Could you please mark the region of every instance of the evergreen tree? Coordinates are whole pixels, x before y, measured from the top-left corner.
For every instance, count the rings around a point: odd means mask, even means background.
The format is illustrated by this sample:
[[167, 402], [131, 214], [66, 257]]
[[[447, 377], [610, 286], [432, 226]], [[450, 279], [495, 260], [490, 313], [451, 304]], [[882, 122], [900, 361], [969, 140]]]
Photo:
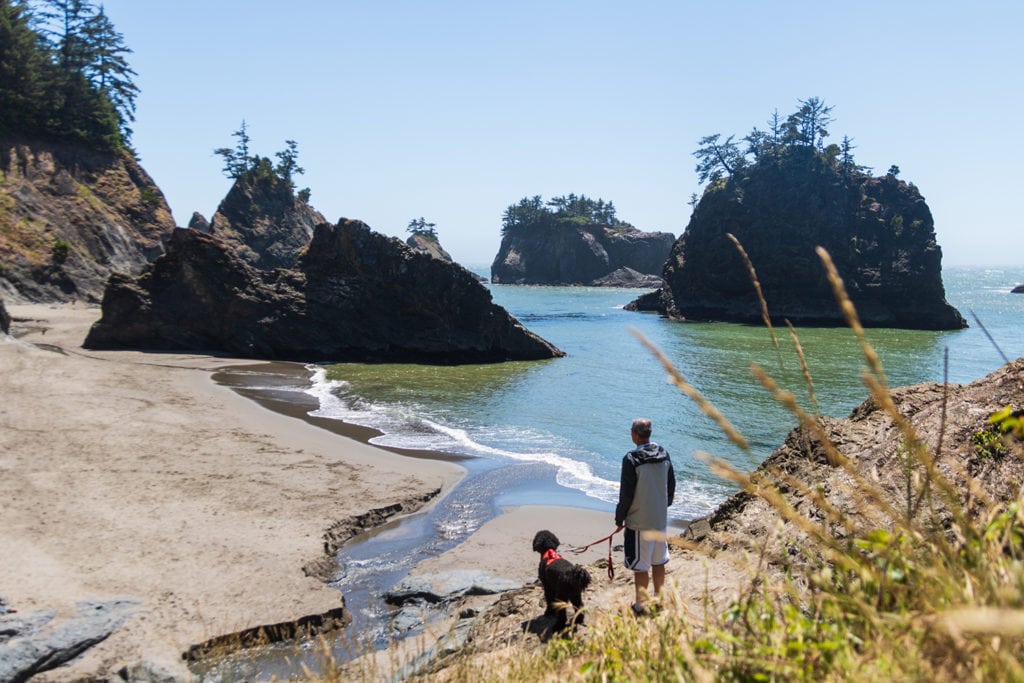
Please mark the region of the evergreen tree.
[[719, 143], [720, 133], [703, 137], [699, 142], [700, 146], [694, 154], [699, 160], [695, 170], [698, 174], [699, 182], [716, 181], [722, 178], [724, 172], [731, 176], [739, 169], [745, 165], [745, 160], [737, 145], [733, 140], [734, 136], [730, 136], [723, 142]]
[[129, 65], [124, 55], [133, 53], [124, 43], [122, 34], [117, 32], [101, 6], [98, 12], [83, 25], [83, 38], [88, 59], [83, 72], [94, 86], [107, 95], [118, 114], [121, 129], [126, 141], [130, 140], [131, 130], [129, 124], [135, 121], [135, 99], [140, 91], [131, 78], [138, 75]]
[[302, 174], [306, 171], [298, 165], [298, 159], [297, 142], [293, 140], [286, 140], [286, 149], [278, 152], [274, 155], [280, 160], [274, 172], [291, 186], [294, 187], [292, 176], [298, 174]]
[[222, 170], [226, 177], [233, 179], [239, 179], [252, 170], [256, 169], [259, 159], [251, 156], [249, 152], [250, 137], [247, 131], [247, 122], [243, 119], [239, 129], [233, 132], [232, 136], [238, 139], [235, 148], [216, 148], [213, 153], [223, 157], [224, 163]]
[[57, 74], [39, 45], [41, 36], [31, 28], [31, 16], [24, 4], [11, 0], [0, 0], [0, 135], [41, 135], [45, 129], [45, 122], [50, 116], [51, 105], [50, 94]]
[[414, 235], [422, 235], [428, 237], [437, 238], [436, 223], [426, 222], [423, 216], [410, 221], [407, 227], [407, 231]]

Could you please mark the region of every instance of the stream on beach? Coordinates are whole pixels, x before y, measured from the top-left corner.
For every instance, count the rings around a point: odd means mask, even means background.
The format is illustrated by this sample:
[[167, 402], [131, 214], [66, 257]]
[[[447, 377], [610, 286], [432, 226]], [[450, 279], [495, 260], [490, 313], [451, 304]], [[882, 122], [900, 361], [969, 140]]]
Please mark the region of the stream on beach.
[[[318, 421], [333, 420], [366, 428], [369, 442], [388, 449], [458, 459], [469, 473], [442, 501], [427, 510], [354, 539], [339, 551], [337, 584], [355, 621], [335, 647], [338, 659], [347, 659], [352, 639], [359, 653], [391, 643], [390, 609], [380, 598], [422, 560], [454, 547], [505, 506], [539, 504], [582, 507], [611, 512], [617, 497], [619, 464], [629, 447], [629, 424], [635, 416], [651, 417], [655, 439], [671, 452], [679, 483], [671, 517], [680, 523], [707, 515], [734, 491], [732, 485], [713, 476], [696, 454], [706, 452], [750, 472], [779, 445], [796, 422], [751, 378], [750, 365], [756, 362], [810, 409], [808, 394], [787, 330], [776, 330], [781, 350], [774, 350], [766, 328], [720, 323], [678, 323], [621, 308], [642, 292], [628, 289], [488, 285], [494, 299], [530, 329], [568, 353], [566, 357], [543, 362], [448, 367], [351, 364], [316, 366], [291, 365], [288, 372], [250, 367], [219, 372], [218, 380], [270, 407]], [[1024, 297], [1009, 290], [1024, 279], [1024, 268], [949, 267], [944, 272], [947, 300], [961, 311], [972, 327], [955, 332], [867, 329], [867, 336], [881, 358], [892, 387], [942, 379], [948, 350], [948, 380], [961, 384], [979, 378], [1024, 353]], [[818, 412], [843, 418], [867, 396], [859, 378], [864, 363], [858, 343], [848, 329], [810, 328], [797, 330], [813, 378]], [[752, 444], [748, 452], [733, 446], [699, 410], [668, 383], [659, 362], [639, 344], [632, 329], [652, 341], [702, 394], [724, 413]], [[230, 677], [222, 668], [200, 672], [205, 680], [286, 678], [301, 670], [293, 644], [235, 661]], [[308, 665], [315, 669], [318, 657], [310, 651]]]

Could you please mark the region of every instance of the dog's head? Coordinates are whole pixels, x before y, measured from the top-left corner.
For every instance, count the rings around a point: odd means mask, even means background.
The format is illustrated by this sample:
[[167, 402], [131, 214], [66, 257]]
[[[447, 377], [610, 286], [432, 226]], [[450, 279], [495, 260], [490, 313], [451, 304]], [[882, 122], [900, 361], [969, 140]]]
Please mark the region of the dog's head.
[[539, 553], [543, 553], [548, 550], [556, 550], [560, 543], [558, 538], [551, 532], [547, 530], [542, 530], [537, 532], [533, 540], [532, 546], [534, 551]]

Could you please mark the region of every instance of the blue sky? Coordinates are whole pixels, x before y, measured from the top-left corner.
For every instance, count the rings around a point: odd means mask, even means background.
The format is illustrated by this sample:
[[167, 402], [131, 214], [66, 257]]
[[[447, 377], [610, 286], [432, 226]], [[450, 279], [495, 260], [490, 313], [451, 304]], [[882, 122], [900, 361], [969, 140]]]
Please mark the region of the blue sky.
[[693, 153], [701, 136], [717, 133], [742, 137], [754, 127], [765, 128], [773, 110], [788, 116], [803, 98], [817, 97], [834, 107], [829, 142], [851, 136], [857, 161], [881, 174], [894, 164], [920, 189], [932, 211], [945, 265], [1021, 265], [1020, 240], [1024, 105], [1023, 4], [1016, 0], [811, 2], [602, 2], [507, 2], [298, 0], [288, 3], [254, 0], [103, 0], [106, 11], [135, 54], [129, 56], [140, 90], [133, 142], [144, 166], [164, 191], [180, 226], [196, 211], [210, 217], [230, 186], [212, 149], [235, 145], [231, 134], [246, 119], [254, 152], [271, 157], [294, 138], [305, 172], [296, 182], [311, 189], [311, 203], [331, 221], [357, 217], [379, 232], [404, 237], [409, 220], [422, 216], [435, 223], [443, 245], [460, 263], [490, 263], [499, 248], [501, 213], [524, 196], [582, 194], [615, 202], [619, 217], [642, 229], [682, 233], [690, 214], [689, 198], [699, 190]]

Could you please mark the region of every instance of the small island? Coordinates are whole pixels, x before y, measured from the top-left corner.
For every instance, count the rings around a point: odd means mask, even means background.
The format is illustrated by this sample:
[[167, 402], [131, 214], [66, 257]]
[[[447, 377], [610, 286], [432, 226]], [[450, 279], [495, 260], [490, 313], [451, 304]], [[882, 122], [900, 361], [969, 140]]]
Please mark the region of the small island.
[[503, 215], [501, 245], [491, 267], [491, 281], [498, 284], [541, 285], [571, 285], [656, 288], [661, 286], [661, 271], [675, 238], [671, 232], [643, 232], [617, 218], [614, 204], [600, 199], [594, 200], [582, 195], [570, 194], [544, 202], [540, 196], [525, 198], [507, 208]]
[[671, 318], [760, 324], [763, 315], [748, 268], [730, 235], [736, 238], [752, 261], [772, 320], [796, 324], [832, 326], [845, 324], [815, 249], [820, 246], [829, 251], [864, 326], [938, 330], [960, 329], [968, 326], [960, 313], [946, 301], [941, 274], [941, 250], [936, 241], [932, 214], [917, 187], [900, 179], [896, 165], [877, 178], [854, 160], [852, 140], [845, 136], [840, 144], [824, 144], [831, 122], [831, 107], [812, 97], [784, 121], [776, 114], [768, 131], [754, 130], [743, 139], [745, 146], [716, 134], [703, 138], [697, 151], [699, 180], [708, 183], [681, 238], [676, 242], [664, 270], [665, 287], [630, 304], [634, 310], [657, 311]]

